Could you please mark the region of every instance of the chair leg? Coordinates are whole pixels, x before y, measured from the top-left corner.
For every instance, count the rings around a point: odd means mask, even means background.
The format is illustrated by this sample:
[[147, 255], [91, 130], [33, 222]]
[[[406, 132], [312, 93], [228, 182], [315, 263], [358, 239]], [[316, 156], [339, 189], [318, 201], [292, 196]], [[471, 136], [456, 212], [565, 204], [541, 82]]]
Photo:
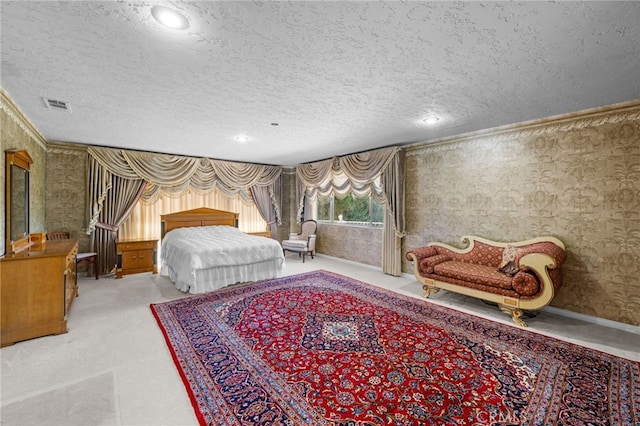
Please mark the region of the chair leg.
[[98, 256], [96, 256], [94, 264], [95, 279], [98, 280], [99, 276], [99, 260]]
[[305, 254], [306, 254], [305, 252], [301, 252], [302, 258], [303, 263], [305, 263]]

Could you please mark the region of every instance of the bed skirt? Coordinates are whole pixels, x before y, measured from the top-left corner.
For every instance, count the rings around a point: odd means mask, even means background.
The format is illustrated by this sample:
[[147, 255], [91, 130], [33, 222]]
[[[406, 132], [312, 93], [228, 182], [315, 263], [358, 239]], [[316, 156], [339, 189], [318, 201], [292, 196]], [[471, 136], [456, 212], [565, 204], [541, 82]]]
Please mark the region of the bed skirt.
[[170, 279], [180, 291], [187, 292], [193, 294], [200, 294], [216, 290], [232, 284], [257, 281], [267, 279], [275, 278], [281, 276], [285, 266], [285, 259], [278, 258], [254, 263], [245, 265], [223, 266], [205, 269], [200, 269], [191, 273], [195, 275], [195, 285], [178, 280], [178, 274], [165, 264], [162, 265], [160, 273], [170, 278]]

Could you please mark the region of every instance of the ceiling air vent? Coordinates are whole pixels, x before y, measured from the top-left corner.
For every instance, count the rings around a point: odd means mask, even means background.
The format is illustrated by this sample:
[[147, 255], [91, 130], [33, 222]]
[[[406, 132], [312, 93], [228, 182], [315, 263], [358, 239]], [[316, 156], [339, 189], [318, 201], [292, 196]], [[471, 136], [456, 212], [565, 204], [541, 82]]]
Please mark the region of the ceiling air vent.
[[64, 112], [71, 113], [71, 108], [69, 103], [65, 101], [63, 101], [52, 99], [46, 98], [42, 98], [45, 108], [52, 110]]

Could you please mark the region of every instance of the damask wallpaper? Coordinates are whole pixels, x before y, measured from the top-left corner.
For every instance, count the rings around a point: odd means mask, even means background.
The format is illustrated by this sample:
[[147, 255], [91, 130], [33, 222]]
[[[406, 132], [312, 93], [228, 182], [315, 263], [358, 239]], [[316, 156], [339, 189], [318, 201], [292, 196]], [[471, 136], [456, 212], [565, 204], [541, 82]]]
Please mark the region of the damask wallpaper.
[[[499, 241], [517, 241], [544, 235], [556, 236], [567, 246], [567, 259], [563, 267], [563, 285], [552, 305], [560, 308], [634, 325], [640, 325], [640, 104], [622, 109], [608, 111], [521, 128], [453, 140], [435, 146], [423, 145], [407, 150], [406, 222], [407, 232], [403, 251], [436, 241], [459, 245], [462, 235], [476, 235]], [[406, 260], [402, 270], [412, 272]]]
[[5, 193], [6, 172], [4, 151], [12, 149], [26, 150], [34, 161], [30, 168], [29, 181], [29, 189], [30, 209], [29, 222], [30, 232], [45, 232], [45, 193], [46, 143], [44, 139], [30, 124], [6, 95], [0, 91], [0, 142], [0, 151], [2, 151], [2, 159], [0, 163], [0, 173], [3, 178], [0, 195], [1, 202], [0, 207], [0, 214], [2, 218], [0, 230], [0, 253], [4, 254], [6, 250], [5, 244], [6, 234], [6, 224], [4, 219], [6, 214]]
[[344, 259], [374, 266], [381, 266], [383, 232], [382, 228], [372, 228], [334, 224], [320, 223], [317, 231], [316, 250], [317, 252]]
[[48, 142], [46, 179], [49, 188], [46, 195], [46, 226], [48, 231], [70, 231], [72, 238], [79, 239], [79, 252], [90, 251], [90, 238], [85, 232], [85, 216], [87, 184], [86, 180], [87, 168], [87, 151], [84, 145]]

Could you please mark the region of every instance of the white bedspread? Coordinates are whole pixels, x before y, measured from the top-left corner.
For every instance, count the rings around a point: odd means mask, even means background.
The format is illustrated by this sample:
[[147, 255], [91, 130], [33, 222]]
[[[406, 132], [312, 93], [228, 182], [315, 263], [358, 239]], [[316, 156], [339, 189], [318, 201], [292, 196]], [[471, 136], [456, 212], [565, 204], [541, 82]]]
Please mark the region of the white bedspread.
[[161, 256], [164, 272], [167, 273], [178, 289], [192, 293], [202, 293], [220, 288], [230, 284], [272, 278], [280, 275], [284, 266], [284, 256], [280, 244], [273, 239], [245, 234], [236, 228], [228, 226], [201, 226], [175, 229], [166, 234], [162, 241]]

